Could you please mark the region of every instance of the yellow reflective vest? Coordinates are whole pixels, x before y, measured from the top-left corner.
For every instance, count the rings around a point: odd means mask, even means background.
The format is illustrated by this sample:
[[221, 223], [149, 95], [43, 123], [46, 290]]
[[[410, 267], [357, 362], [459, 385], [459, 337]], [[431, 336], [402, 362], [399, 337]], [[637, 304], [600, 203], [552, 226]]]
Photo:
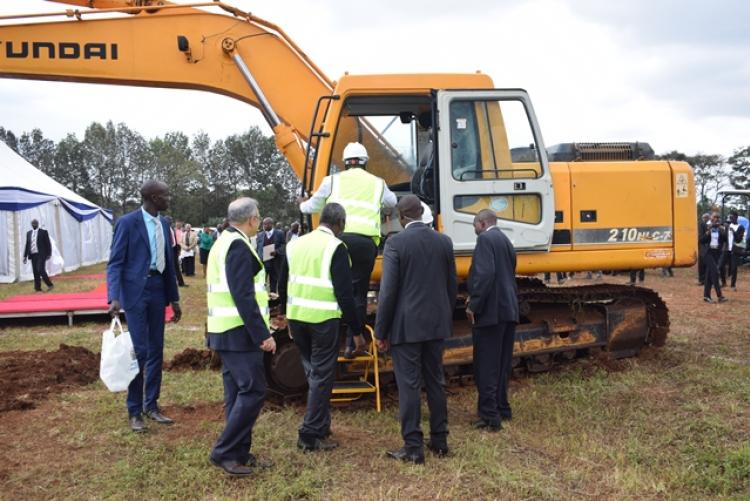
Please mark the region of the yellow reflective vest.
[[352, 168], [331, 176], [331, 193], [325, 202], [335, 202], [341, 204], [346, 212], [346, 224], [344, 232], [357, 234], [372, 237], [376, 244], [379, 244], [381, 234], [380, 219], [381, 202], [385, 186], [383, 179], [373, 175], [360, 168]]
[[207, 329], [209, 333], [222, 333], [239, 326], [244, 325], [230, 292], [226, 274], [226, 258], [231, 244], [236, 240], [240, 239], [246, 244], [259, 264], [260, 270], [254, 277], [254, 283], [255, 297], [266, 326], [269, 327], [269, 318], [268, 295], [265, 286], [266, 275], [263, 264], [249, 240], [240, 231], [223, 231], [212, 247], [208, 257], [206, 278], [207, 286], [207, 304], [208, 308]]
[[335, 237], [330, 229], [323, 227], [317, 229], [287, 244], [286, 254], [289, 270], [287, 293], [287, 305], [286, 314], [288, 319], [311, 323], [320, 323], [329, 319], [340, 318], [342, 314], [335, 296], [330, 269], [333, 256], [339, 245], [343, 245], [342, 241]]

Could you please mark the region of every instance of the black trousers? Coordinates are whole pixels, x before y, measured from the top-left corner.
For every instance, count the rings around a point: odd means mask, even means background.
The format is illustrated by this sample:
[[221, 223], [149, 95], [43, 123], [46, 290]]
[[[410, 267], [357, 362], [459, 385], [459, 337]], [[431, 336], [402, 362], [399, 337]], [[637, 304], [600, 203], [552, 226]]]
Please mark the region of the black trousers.
[[722, 286], [726, 286], [727, 276], [727, 270], [730, 278], [730, 284], [733, 288], [736, 286], [739, 255], [733, 251], [725, 250], [722, 254], [719, 265], [721, 282]]
[[249, 459], [250, 450], [252, 442], [252, 429], [264, 403], [266, 391], [266, 384], [263, 352], [257, 351], [228, 351], [220, 350], [223, 368], [225, 428], [219, 437], [211, 453], [211, 457], [218, 462], [236, 461], [241, 464], [246, 464]]
[[269, 281], [269, 291], [274, 293], [278, 292], [278, 283], [281, 265], [283, 257], [277, 256], [269, 260], [264, 263], [264, 267]]
[[512, 419], [512, 413], [508, 398], [508, 385], [512, 370], [512, 359], [516, 324], [512, 322], [504, 322], [497, 325], [485, 327], [473, 327], [472, 332], [474, 371], [478, 394], [478, 415], [490, 425], [498, 425], [502, 419]]
[[[556, 278], [558, 283], [559, 283], [565, 280], [565, 274], [561, 272], [556, 272]], [[551, 278], [551, 273], [545, 271], [544, 276], [544, 280], [545, 282], [549, 282]]]
[[317, 438], [325, 438], [330, 432], [331, 422], [330, 401], [335, 375], [339, 344], [338, 340], [339, 328], [339, 319], [334, 319], [315, 324], [290, 320], [289, 325], [294, 342], [299, 349], [303, 366], [308, 383], [307, 407], [303, 422], [299, 430], [299, 438], [306, 443], [311, 443]]
[[705, 277], [706, 273], [705, 268], [705, 260], [704, 253], [708, 251], [703, 250], [700, 245], [699, 247], [698, 270], [698, 279], [702, 286], [705, 282]]
[[408, 453], [423, 453], [423, 434], [421, 430], [421, 390], [423, 383], [426, 391], [429, 411], [430, 433], [433, 446], [447, 448], [448, 423], [447, 406], [442, 358], [444, 345], [443, 339], [417, 343], [408, 343], [392, 345], [391, 350], [399, 397], [399, 414], [402, 436]]
[[179, 257], [181, 250], [179, 245], [173, 247], [174, 260], [176, 276], [178, 285], [183, 286], [185, 285], [185, 283], [182, 275]]
[[710, 297], [712, 287], [714, 287], [716, 291], [717, 297], [721, 297], [722, 295], [719, 279], [719, 261], [721, 258], [721, 251], [717, 249], [709, 249], [704, 256], [705, 268], [704, 297]]
[[184, 256], [182, 262], [183, 272], [185, 276], [194, 276], [195, 272], [195, 256]]
[[34, 280], [34, 287], [36, 291], [41, 291], [41, 281], [43, 280], [47, 287], [51, 287], [53, 284], [49, 278], [46, 271], [46, 258], [37, 252], [36, 254], [30, 254], [31, 263]]
[[[351, 268], [353, 291], [355, 306], [361, 319], [366, 319], [367, 303], [367, 295], [369, 288], [370, 276], [372, 272], [377, 254], [377, 247], [371, 237], [361, 235], [352, 233], [343, 233], [339, 237], [346, 245], [351, 261]], [[347, 346], [353, 346], [353, 336], [360, 335], [347, 328]]]
[[636, 282], [636, 277], [641, 282], [643, 282], [645, 278], [645, 271], [644, 269], [640, 269], [638, 270], [630, 270], [629, 274], [630, 278], [630, 283], [633, 284]]

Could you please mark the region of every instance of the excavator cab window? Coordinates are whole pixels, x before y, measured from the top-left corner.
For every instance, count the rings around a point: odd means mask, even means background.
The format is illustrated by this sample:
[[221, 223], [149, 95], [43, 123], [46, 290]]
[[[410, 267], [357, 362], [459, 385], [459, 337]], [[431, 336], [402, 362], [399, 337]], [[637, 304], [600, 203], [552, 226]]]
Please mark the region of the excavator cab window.
[[431, 100], [429, 96], [355, 96], [347, 98], [344, 104], [334, 138], [330, 163], [328, 169], [329, 175], [343, 169], [342, 160], [343, 149], [349, 143], [355, 141], [362, 143], [368, 151], [369, 159], [367, 166], [367, 171], [382, 178], [392, 190], [401, 194], [409, 193], [411, 181], [419, 165], [419, 159], [429, 143], [429, 134], [420, 124], [419, 117], [431, 109]]

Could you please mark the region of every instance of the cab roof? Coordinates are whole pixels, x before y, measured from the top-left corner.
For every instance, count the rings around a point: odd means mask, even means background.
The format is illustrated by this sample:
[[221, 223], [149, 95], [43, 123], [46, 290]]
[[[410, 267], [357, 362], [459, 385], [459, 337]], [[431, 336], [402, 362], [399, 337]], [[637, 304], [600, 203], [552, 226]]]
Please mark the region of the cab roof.
[[399, 74], [377, 75], [345, 75], [336, 83], [334, 93], [341, 95], [362, 91], [366, 92], [379, 91], [413, 91], [419, 93], [429, 92], [430, 90], [457, 89], [490, 89], [494, 87], [492, 80], [489, 76], [481, 73], [467, 74], [456, 74], [437, 73], [433, 74]]

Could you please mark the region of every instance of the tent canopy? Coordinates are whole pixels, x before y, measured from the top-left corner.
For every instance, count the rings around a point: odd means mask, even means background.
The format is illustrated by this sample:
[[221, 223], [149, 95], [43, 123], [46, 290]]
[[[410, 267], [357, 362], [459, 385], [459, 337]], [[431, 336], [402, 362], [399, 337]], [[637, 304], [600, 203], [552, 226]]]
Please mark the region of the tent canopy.
[[48, 176], [17, 154], [0, 140], [0, 283], [32, 279], [30, 263], [23, 263], [23, 254], [31, 219], [38, 219], [41, 226], [49, 231], [53, 249], [53, 256], [46, 264], [50, 275], [107, 260], [112, 236], [112, 212], [96, 205]]
[[4, 143], [0, 141], [0, 210], [11, 211], [18, 211], [27, 209], [58, 199], [66, 210], [78, 221], [90, 219], [101, 213], [105, 217], [111, 221], [112, 217], [111, 211], [103, 209], [74, 192], [45, 174], [24, 159]]

